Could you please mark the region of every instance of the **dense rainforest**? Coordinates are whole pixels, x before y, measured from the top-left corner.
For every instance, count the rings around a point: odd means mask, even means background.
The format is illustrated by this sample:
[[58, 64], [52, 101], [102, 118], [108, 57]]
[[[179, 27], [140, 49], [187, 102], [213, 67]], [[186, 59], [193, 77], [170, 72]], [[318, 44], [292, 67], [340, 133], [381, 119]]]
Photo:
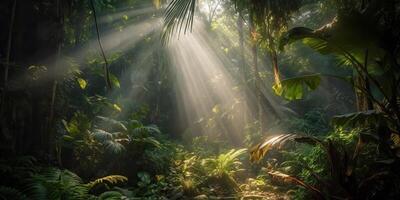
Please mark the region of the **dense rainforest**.
[[0, 159], [0, 200], [40, 199], [61, 200], [97, 199], [101, 200], [134, 199], [242, 199], [307, 199], [368, 200], [400, 199], [400, 0], [1, 0], [0, 5]]

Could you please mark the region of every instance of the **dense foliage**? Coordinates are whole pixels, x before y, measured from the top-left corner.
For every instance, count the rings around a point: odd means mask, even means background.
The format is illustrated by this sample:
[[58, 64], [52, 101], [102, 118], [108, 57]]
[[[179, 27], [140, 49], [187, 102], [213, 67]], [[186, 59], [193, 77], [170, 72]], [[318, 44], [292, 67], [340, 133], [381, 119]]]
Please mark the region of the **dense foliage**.
[[400, 194], [400, 31], [400, 2], [396, 0], [122, 0], [50, 0], [36, 1], [6, 0], [0, 3], [0, 21], [3, 28], [0, 34], [0, 175], [0, 199], [240, 199], [397, 199]]

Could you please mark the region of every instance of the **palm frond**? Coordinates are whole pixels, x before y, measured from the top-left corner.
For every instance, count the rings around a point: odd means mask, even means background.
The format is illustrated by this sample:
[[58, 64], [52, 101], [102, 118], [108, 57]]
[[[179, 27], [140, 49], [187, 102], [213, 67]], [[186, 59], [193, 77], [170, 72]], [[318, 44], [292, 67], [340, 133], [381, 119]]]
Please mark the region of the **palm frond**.
[[128, 132], [129, 130], [129, 135], [132, 137], [137, 137], [135, 136], [143, 135], [147, 136], [152, 133], [161, 134], [161, 132], [157, 126], [155, 125], [148, 125], [146, 126], [139, 122], [131, 121], [128, 127], [129, 127]]
[[267, 139], [263, 142], [253, 147], [250, 152], [250, 159], [252, 162], [256, 162], [261, 160], [269, 151], [275, 148], [278, 149], [282, 148], [282, 147], [285, 143], [289, 141], [293, 141], [315, 145], [316, 144], [322, 144], [322, 141], [314, 137], [310, 136], [306, 136], [298, 134], [283, 134], [275, 136], [274, 136]]
[[197, 0], [172, 0], [168, 6], [165, 13], [164, 19], [164, 23], [162, 35], [162, 40], [164, 44], [167, 43], [174, 33], [177, 32], [179, 36], [183, 28], [184, 33], [192, 29], [194, 18], [196, 3]]
[[114, 137], [115, 136], [111, 133], [107, 131], [100, 129], [94, 129], [91, 133], [91, 134], [94, 138], [95, 139], [101, 142], [106, 142], [104, 141], [112, 140]]
[[108, 126], [112, 126], [112, 127], [114, 130], [125, 131], [127, 130], [126, 126], [120, 121], [110, 118], [102, 116], [95, 116], [99, 119], [106, 124], [103, 125]]
[[323, 195], [321, 191], [313, 186], [308, 184], [305, 182], [296, 177], [277, 171], [271, 171], [267, 173], [274, 178], [275, 178], [279, 179], [285, 182], [295, 184], [300, 186], [308, 190], [318, 197], [317, 199], [319, 199], [324, 196]]
[[109, 140], [102, 143], [104, 144], [107, 151], [112, 153], [115, 154], [119, 154], [123, 152], [124, 150], [125, 152], [125, 146], [117, 141], [115, 140]]
[[157, 148], [161, 148], [162, 147], [160, 142], [154, 138], [152, 137], [147, 137], [143, 138], [134, 138], [130, 140], [137, 143], [149, 144]]

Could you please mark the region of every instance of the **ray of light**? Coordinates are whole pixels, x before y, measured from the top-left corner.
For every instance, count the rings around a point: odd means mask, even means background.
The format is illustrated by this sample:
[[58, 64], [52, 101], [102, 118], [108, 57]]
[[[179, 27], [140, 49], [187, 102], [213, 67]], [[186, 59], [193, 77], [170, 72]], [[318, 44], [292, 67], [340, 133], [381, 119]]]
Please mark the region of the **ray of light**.
[[[217, 52], [209, 44], [209, 39], [206, 38], [205, 32], [201, 25], [196, 25], [195, 30], [192, 34], [183, 36], [178, 41], [173, 41], [169, 48], [169, 54], [176, 71], [177, 80], [176, 87], [178, 91], [177, 99], [182, 105], [181, 115], [190, 123], [206, 120], [207, 125], [212, 124], [215, 129], [221, 134], [228, 134], [235, 138], [241, 134], [243, 127], [240, 117], [247, 114], [244, 113], [243, 104], [239, 104], [239, 99], [243, 98], [235, 89], [236, 84], [230, 74], [225, 67], [228, 63], [226, 58], [221, 58]], [[204, 129], [199, 132], [209, 131]]]

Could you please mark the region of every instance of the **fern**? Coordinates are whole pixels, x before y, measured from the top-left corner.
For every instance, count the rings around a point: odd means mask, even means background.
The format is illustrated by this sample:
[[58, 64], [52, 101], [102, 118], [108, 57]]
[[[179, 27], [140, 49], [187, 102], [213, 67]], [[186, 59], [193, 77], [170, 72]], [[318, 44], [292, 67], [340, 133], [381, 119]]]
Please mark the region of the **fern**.
[[100, 200], [119, 200], [123, 199], [124, 195], [117, 191], [108, 191], [103, 193], [97, 198]]
[[14, 188], [4, 186], [0, 186], [0, 199], [3, 200], [13, 199], [16, 200], [25, 200], [30, 199], [27, 196], [20, 191]]
[[99, 185], [104, 185], [108, 186], [108, 184], [114, 185], [120, 183], [127, 182], [128, 180], [125, 176], [117, 175], [110, 175], [105, 177], [99, 178], [86, 184], [86, 186], [90, 189], [91, 189]]
[[31, 179], [30, 183], [28, 186], [28, 190], [34, 200], [35, 199], [85, 199], [89, 196], [88, 192], [88, 188], [83, 184], [79, 176], [67, 170], [63, 170], [51, 168], [42, 173], [34, 175]]

